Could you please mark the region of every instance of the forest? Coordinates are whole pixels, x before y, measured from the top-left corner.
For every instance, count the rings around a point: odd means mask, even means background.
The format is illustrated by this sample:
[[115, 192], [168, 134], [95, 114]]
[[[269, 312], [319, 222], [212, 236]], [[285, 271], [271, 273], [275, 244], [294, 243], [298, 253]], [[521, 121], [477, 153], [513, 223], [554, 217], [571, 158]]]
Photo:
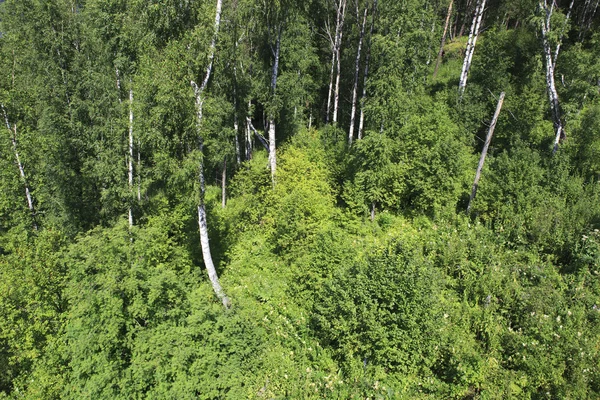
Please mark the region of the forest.
[[2, 0], [0, 12], [0, 399], [600, 399], [600, 0]]

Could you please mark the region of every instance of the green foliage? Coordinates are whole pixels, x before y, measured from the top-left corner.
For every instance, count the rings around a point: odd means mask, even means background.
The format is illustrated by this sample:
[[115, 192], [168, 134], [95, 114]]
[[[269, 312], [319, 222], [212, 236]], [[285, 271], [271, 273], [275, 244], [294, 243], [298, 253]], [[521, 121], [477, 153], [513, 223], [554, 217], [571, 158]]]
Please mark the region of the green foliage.
[[[430, 80], [449, 2], [405, 1], [361, 1], [347, 4], [340, 53], [339, 111], [337, 124], [325, 124], [331, 70], [336, 1], [224, 2], [213, 60], [208, 59], [215, 30], [215, 1], [133, 0], [8, 0], [0, 1], [0, 290], [0, 398], [76, 399], [187, 398], [407, 398], [414, 399], [593, 398], [600, 397], [600, 220], [599, 41], [595, 21], [583, 2], [575, 5], [568, 22], [564, 2], [555, 5], [549, 37], [552, 48], [562, 41], [555, 76], [567, 138], [552, 155], [554, 129], [547, 95], [539, 10], [535, 0], [492, 2], [487, 6], [464, 97], [459, 99], [456, 91], [475, 2], [455, 1], [441, 68], [435, 82]], [[198, 233], [197, 208], [200, 203], [200, 167], [204, 177], [209, 243], [220, 282], [232, 305], [223, 310], [206, 275]], [[346, 145], [362, 7], [370, 8], [359, 66], [357, 94], [365, 90], [363, 138]], [[470, 215], [464, 214], [478, 156], [500, 92], [507, 93]], [[269, 119], [276, 120], [277, 169], [272, 180], [268, 159], [248, 121], [265, 137]], [[210, 61], [213, 71], [202, 94], [203, 114], [199, 125], [192, 82], [201, 83]], [[277, 88], [270, 90], [277, 33], [282, 32]], [[32, 196], [35, 215], [27, 207], [25, 187]], [[133, 131], [133, 155], [130, 159], [129, 128]]]

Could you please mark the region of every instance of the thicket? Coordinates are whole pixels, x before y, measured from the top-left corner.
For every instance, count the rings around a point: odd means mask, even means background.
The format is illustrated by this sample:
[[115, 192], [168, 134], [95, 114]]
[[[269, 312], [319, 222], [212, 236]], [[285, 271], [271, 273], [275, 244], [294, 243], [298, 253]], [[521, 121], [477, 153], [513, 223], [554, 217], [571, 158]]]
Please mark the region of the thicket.
[[[346, 1], [224, 1], [218, 36], [214, 30], [215, 1], [59, 0], [7, 0], [0, 3], [0, 100], [3, 124], [0, 143], [0, 398], [80, 399], [187, 398], [483, 398], [598, 398], [600, 394], [600, 45], [594, 2], [557, 2], [551, 20], [550, 45], [561, 44], [555, 75], [566, 137], [553, 153], [556, 123], [548, 100], [542, 31], [544, 3], [513, 1], [488, 3], [464, 95], [458, 93], [459, 76], [475, 3], [456, 1], [437, 77], [432, 76], [449, 3], [423, 0], [348, 2], [340, 47], [339, 117], [333, 123], [327, 85], [335, 86], [335, 10]], [[232, 305], [224, 308], [207, 278], [198, 231], [199, 205], [205, 206], [209, 241], [219, 280]], [[500, 91], [506, 95], [471, 212], [465, 212], [479, 156]], [[357, 117], [364, 112], [364, 130], [348, 144], [355, 65], [359, 66]], [[214, 69], [207, 86], [200, 120], [190, 80], [202, 82], [215, 36]], [[270, 171], [268, 143], [270, 123], [276, 123], [277, 171]], [[280, 54], [276, 88], [271, 86], [278, 45]], [[362, 30], [362, 55], [355, 61]]]

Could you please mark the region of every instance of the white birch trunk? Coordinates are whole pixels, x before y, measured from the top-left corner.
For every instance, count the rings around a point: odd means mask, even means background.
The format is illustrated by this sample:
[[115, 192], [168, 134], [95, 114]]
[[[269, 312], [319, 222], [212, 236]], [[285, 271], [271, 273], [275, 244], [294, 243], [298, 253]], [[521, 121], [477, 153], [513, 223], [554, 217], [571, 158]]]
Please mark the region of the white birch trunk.
[[227, 161], [225, 157], [223, 162], [222, 177], [222, 208], [226, 208], [226, 177], [227, 165]]
[[342, 37], [343, 37], [343, 28], [345, 16], [346, 4], [346, 0], [341, 0], [343, 5], [341, 18], [339, 30], [338, 35], [336, 53], [336, 63], [337, 67], [336, 74], [336, 81], [335, 85], [334, 94], [333, 114], [332, 121], [334, 125], [337, 124], [338, 116], [339, 99], [339, 95], [341, 72], [341, 62], [340, 58]]
[[[269, 162], [273, 186], [275, 185], [276, 163], [276, 128], [274, 111], [271, 111], [269, 115], [268, 128], [269, 154]], [[281, 34], [282, 28], [279, 27], [278, 35], [276, 41], [276, 45], [274, 53], [274, 61], [272, 70], [271, 85], [271, 93], [274, 98], [276, 90], [278, 72], [279, 66], [280, 48]]]
[[572, 0], [569, 7], [568, 11], [566, 15], [565, 22], [562, 29], [557, 43], [556, 48], [554, 53], [553, 62], [555, 68], [556, 64], [563, 38], [565, 30], [568, 24], [573, 6], [574, 4], [574, 0]]
[[377, 10], [377, 0], [373, 0], [373, 6], [369, 36], [367, 44], [367, 50], [365, 60], [365, 67], [363, 75], [363, 83], [362, 94], [360, 102], [360, 114], [358, 132], [357, 137], [359, 140], [362, 139], [364, 127], [364, 108], [367, 95], [366, 91], [368, 78], [369, 66], [371, 51], [371, 42], [373, 34], [374, 29], [375, 17]]
[[[360, 27], [360, 32], [359, 41], [357, 49], [357, 53], [355, 63], [355, 68], [352, 98], [351, 110], [348, 145], [352, 145], [353, 138], [354, 134], [355, 120], [357, 101], [358, 83], [359, 77], [360, 61], [361, 51], [365, 28], [368, 10], [365, 6], [362, 25]], [[357, 4], [357, 19], [359, 12]]]
[[452, 13], [453, 1], [455, 0], [451, 0], [448, 8], [447, 15], [445, 22], [441, 43], [437, 58], [436, 64], [434, 69], [433, 78], [435, 80], [442, 57], [444, 44], [445, 44], [446, 36], [448, 29], [449, 23]]
[[15, 158], [19, 171], [21, 179], [25, 188], [25, 192], [28, 208], [30, 212], [32, 217], [34, 231], [38, 229], [36, 219], [36, 215], [32, 196], [29, 187], [24, 168], [19, 156], [17, 142], [17, 128], [16, 124], [11, 125], [7, 114], [3, 104], [0, 104], [2, 109], [5, 121], [5, 124], [10, 136], [14, 154]]
[[251, 120], [250, 115], [252, 107], [251, 100], [249, 100], [248, 103], [248, 116], [246, 117], [245, 134], [245, 152], [246, 160], [251, 160], [252, 158], [252, 132], [250, 128]]
[[563, 124], [561, 120], [560, 105], [555, 83], [553, 58], [548, 36], [550, 29], [550, 23], [553, 10], [553, 3], [549, 8], [545, 0], [544, 0], [544, 3], [540, 2], [539, 4], [541, 9], [545, 12], [545, 17], [542, 21], [541, 26], [546, 68], [546, 82], [549, 99], [555, 130], [555, 138], [553, 148], [553, 153], [557, 151], [559, 143], [565, 137]]
[[[205, 203], [205, 181], [203, 169], [203, 163], [201, 160], [199, 168], [200, 198], [198, 208], [198, 219], [200, 235], [200, 240], [204, 264], [207, 270], [214, 292], [227, 309], [230, 305], [230, 301], [224, 292], [220, 284], [218, 276], [213, 262], [209, 243]], [[214, 33], [209, 50], [209, 62], [207, 67], [205, 76], [200, 87], [193, 81], [190, 82], [194, 91], [196, 107], [196, 123], [198, 138], [199, 149], [202, 154], [203, 150], [203, 141], [201, 128], [203, 115], [203, 93], [209, 81], [212, 70], [215, 53], [217, 36], [219, 30], [222, 4], [222, 0], [217, 0]]]
[[129, 91], [129, 127], [128, 134], [129, 132], [128, 149], [128, 185], [131, 196], [130, 197], [130, 201], [128, 213], [128, 220], [130, 229], [133, 225], [133, 212], [132, 208], [131, 201], [133, 197], [133, 178], [134, 174], [133, 167], [134, 154], [133, 125], [133, 120], [134, 116], [133, 111], [133, 91], [131, 88]]
[[329, 29], [328, 32], [330, 37], [332, 54], [331, 61], [330, 79], [329, 83], [328, 98], [326, 114], [326, 123], [329, 123], [329, 118], [331, 111], [333, 93], [334, 73], [336, 64], [337, 50], [339, 46], [339, 42], [341, 38], [339, 34], [342, 27], [342, 11], [345, 7], [346, 0], [340, 0], [337, 6], [336, 21], [336, 25], [334, 37], [332, 40], [331, 35]]
[[472, 59], [478, 36], [480, 26], [485, 6], [486, 0], [478, 0], [472, 24], [464, 60], [459, 83], [459, 96], [461, 99], [467, 84], [468, 73], [471, 65]]
[[491, 142], [494, 131], [497, 121], [503, 102], [505, 95], [504, 91], [500, 95], [494, 115], [488, 131], [477, 169], [470, 197], [467, 208], [467, 213], [470, 213], [470, 210], [477, 191], [478, 185], [481, 175], [482, 168], [483, 168], [488, 149]]

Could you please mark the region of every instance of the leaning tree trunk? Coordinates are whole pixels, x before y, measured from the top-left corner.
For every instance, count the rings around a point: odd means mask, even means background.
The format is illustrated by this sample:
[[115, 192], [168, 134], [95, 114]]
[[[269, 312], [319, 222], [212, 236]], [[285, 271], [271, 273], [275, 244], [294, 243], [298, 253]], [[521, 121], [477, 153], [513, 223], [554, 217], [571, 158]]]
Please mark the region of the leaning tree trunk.
[[468, 75], [479, 32], [480, 25], [485, 7], [486, 0], [478, 0], [473, 20], [465, 54], [459, 85], [459, 97], [462, 98], [466, 87]]
[[[275, 185], [276, 163], [276, 141], [275, 132], [276, 128], [275, 121], [275, 113], [272, 109], [269, 114], [268, 130], [269, 152], [269, 162], [273, 186]], [[271, 96], [275, 97], [279, 64], [281, 34], [282, 28], [280, 25], [279, 29], [274, 54], [274, 61], [272, 70], [271, 85]]]
[[467, 213], [470, 213], [472, 203], [475, 198], [481, 174], [482, 168], [483, 168], [488, 149], [491, 142], [494, 131], [497, 121], [503, 102], [505, 95], [504, 91], [500, 95], [494, 115], [487, 134], [486, 139], [481, 155], [477, 169], [470, 197], [467, 208]]
[[[221, 287], [216, 269], [213, 262], [209, 244], [206, 212], [205, 203], [205, 180], [203, 168], [203, 161], [201, 161], [199, 167], [200, 198], [198, 207], [198, 219], [200, 235], [200, 240], [204, 264], [207, 270], [214, 292], [227, 309], [230, 305], [230, 301]], [[205, 76], [200, 87], [193, 81], [190, 82], [194, 91], [196, 107], [196, 124], [198, 139], [198, 145], [200, 153], [203, 153], [202, 121], [203, 117], [203, 105], [204, 99], [203, 95], [211, 75], [216, 48], [216, 42], [219, 29], [222, 5], [222, 0], [217, 0], [214, 33], [209, 49], [209, 62], [207, 67]]]
[[6, 127], [10, 135], [13, 149], [13, 151], [22, 181], [25, 188], [25, 192], [28, 208], [31, 214], [33, 225], [34, 230], [37, 230], [38, 228], [36, 220], [36, 214], [31, 193], [29, 187], [24, 168], [19, 156], [17, 144], [17, 127], [15, 123], [11, 125], [6, 111], [3, 104], [0, 104], [3, 112]]
[[[348, 140], [349, 146], [352, 144], [354, 133], [357, 99], [358, 83], [359, 77], [360, 61], [362, 44], [364, 36], [366, 22], [367, 18], [368, 8], [365, 6], [362, 25], [360, 25], [360, 33], [355, 64], [354, 79], [352, 95], [352, 101], [350, 121], [349, 134]], [[357, 19], [359, 16], [358, 3], [357, 5]]]
[[433, 79], [435, 79], [437, 75], [438, 69], [442, 58], [445, 41], [450, 19], [452, 14], [453, 0], [451, 0], [449, 5], [446, 19], [442, 36], [441, 43], [436, 62], [435, 69], [434, 67]]

